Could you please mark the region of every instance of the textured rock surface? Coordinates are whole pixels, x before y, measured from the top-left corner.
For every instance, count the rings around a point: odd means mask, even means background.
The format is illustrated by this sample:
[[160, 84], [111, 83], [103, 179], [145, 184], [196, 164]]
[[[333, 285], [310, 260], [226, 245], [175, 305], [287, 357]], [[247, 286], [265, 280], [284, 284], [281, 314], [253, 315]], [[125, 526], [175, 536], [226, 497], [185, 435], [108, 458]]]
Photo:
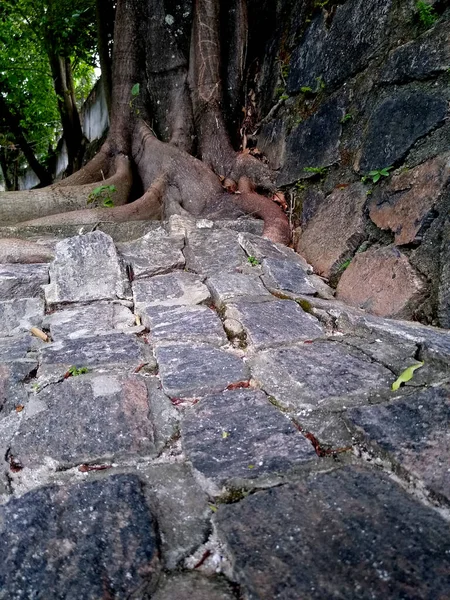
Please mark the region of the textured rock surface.
[[166, 275], [157, 276], [147, 279], [138, 280], [133, 282], [133, 295], [135, 306], [138, 312], [148, 307], [159, 306], [176, 307], [174, 306], [192, 305], [204, 303], [210, 299], [210, 295], [207, 287], [202, 284], [201, 278], [192, 273], [176, 271]]
[[0, 302], [0, 330], [2, 336], [9, 336], [16, 335], [28, 331], [33, 327], [41, 327], [44, 316], [44, 303], [43, 299], [37, 298], [25, 298]]
[[17, 298], [29, 298], [43, 296], [43, 291], [42, 286], [49, 283], [49, 268], [47, 264], [17, 264], [15, 265], [0, 265], [0, 300], [7, 300]]
[[188, 235], [187, 245], [184, 251], [186, 259], [186, 266], [190, 269], [198, 273], [209, 275], [219, 272], [229, 271], [232, 272], [241, 267], [247, 263], [246, 256], [238, 242], [238, 235], [230, 231], [217, 229], [219, 230], [205, 231], [198, 230]]
[[383, 247], [378, 249], [372, 249], [356, 255], [340, 279], [337, 289], [336, 298], [380, 316], [396, 318], [411, 318], [425, 292], [425, 285], [417, 273], [410, 264], [407, 257], [395, 247]]

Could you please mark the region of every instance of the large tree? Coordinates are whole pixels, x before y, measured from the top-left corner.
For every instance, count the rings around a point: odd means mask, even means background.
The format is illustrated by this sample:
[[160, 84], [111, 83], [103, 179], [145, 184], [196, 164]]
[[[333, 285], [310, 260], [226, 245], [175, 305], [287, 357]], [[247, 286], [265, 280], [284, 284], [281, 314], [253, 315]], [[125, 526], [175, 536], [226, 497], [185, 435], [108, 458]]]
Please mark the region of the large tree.
[[[271, 199], [274, 189], [272, 172], [246, 148], [246, 129], [244, 119], [249, 123], [258, 116], [252, 103], [252, 85], [260, 39], [250, 33], [258, 28], [257, 15], [250, 16], [246, 0], [159, 0], [117, 0], [115, 21], [112, 72], [111, 124], [108, 137], [98, 154], [78, 172], [48, 188], [31, 192], [0, 195], [0, 217], [3, 222], [23, 222], [29, 224], [93, 223], [101, 220], [118, 221], [159, 218], [178, 213], [216, 217], [249, 213], [262, 217], [265, 223], [265, 235], [276, 241], [287, 242], [290, 236], [288, 221], [281, 208]], [[112, 190], [113, 208], [86, 208], [87, 197], [100, 183]]]

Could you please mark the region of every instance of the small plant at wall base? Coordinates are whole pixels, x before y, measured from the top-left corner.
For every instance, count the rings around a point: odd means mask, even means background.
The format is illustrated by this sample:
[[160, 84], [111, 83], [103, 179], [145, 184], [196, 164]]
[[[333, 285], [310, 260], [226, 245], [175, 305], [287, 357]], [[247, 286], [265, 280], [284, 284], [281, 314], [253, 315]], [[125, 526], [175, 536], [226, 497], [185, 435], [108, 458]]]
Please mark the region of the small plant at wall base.
[[416, 3], [416, 8], [418, 13], [418, 17], [421, 24], [428, 28], [432, 27], [436, 22], [438, 20], [438, 16], [433, 6], [424, 1], [420, 1]]
[[390, 173], [388, 172], [393, 169], [392, 165], [391, 167], [387, 167], [382, 169], [370, 171], [367, 175], [362, 177], [361, 180], [364, 184], [365, 183], [369, 180], [373, 183], [377, 183], [381, 178], [382, 177], [389, 177]]
[[304, 167], [303, 171], [304, 170], [306, 173], [314, 174], [312, 175], [318, 175], [322, 176], [326, 174], [327, 167], [323, 166], [319, 167]]
[[102, 185], [97, 187], [91, 191], [88, 197], [88, 204], [92, 203], [97, 200], [101, 200], [104, 207], [110, 208], [114, 206], [112, 198], [112, 194], [117, 190], [116, 186], [112, 185]]
[[252, 266], [256, 266], [260, 264], [259, 260], [256, 257], [252, 256], [248, 256], [248, 261]]

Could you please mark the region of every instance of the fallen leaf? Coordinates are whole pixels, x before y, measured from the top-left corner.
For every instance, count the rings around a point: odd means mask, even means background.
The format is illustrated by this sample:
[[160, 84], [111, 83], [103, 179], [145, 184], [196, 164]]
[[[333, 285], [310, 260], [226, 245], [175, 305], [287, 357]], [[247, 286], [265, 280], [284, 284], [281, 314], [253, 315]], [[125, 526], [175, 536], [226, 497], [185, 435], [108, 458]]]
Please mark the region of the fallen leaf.
[[419, 363], [411, 366], [404, 370], [394, 382], [392, 385], [392, 390], [395, 391], [399, 389], [402, 383], [406, 383], [412, 379], [414, 375], [414, 371], [420, 368], [424, 365], [424, 361]]
[[113, 467], [111, 466], [113, 465], [91, 465], [83, 464], [79, 466], [78, 470], [81, 472], [98, 471], [105, 470]]
[[248, 381], [241, 381], [239, 382], [233, 383], [228, 385], [226, 389], [228, 390], [232, 390], [244, 388], [249, 388], [250, 386], [250, 382]]
[[22, 405], [17, 405], [15, 408], [16, 412], [22, 412], [24, 408], [24, 406]]
[[34, 327], [30, 329], [30, 333], [34, 336], [46, 342], [50, 341], [49, 340], [49, 338], [47, 334], [40, 329], [36, 327]]

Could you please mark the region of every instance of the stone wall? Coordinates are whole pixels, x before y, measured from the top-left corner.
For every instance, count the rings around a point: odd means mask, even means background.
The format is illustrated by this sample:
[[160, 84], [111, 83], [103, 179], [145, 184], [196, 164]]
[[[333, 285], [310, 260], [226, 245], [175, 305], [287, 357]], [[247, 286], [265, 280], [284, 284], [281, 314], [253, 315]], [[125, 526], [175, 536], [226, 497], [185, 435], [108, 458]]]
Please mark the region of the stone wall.
[[[299, 225], [295, 237], [296, 249], [305, 256], [318, 273], [329, 279], [337, 289], [337, 296], [378, 315], [414, 319], [450, 328], [450, 217], [450, 124], [448, 120], [448, 104], [450, 97], [450, 10], [446, 2], [432, 2], [438, 19], [430, 27], [422, 24], [415, 0], [354, 0], [313, 3], [286, 0], [278, 3], [277, 26], [264, 51], [259, 84], [261, 118], [278, 104], [270, 119], [264, 118], [255, 142], [278, 172], [277, 184], [284, 187], [292, 204], [294, 224]], [[386, 174], [369, 173], [388, 168]]]

